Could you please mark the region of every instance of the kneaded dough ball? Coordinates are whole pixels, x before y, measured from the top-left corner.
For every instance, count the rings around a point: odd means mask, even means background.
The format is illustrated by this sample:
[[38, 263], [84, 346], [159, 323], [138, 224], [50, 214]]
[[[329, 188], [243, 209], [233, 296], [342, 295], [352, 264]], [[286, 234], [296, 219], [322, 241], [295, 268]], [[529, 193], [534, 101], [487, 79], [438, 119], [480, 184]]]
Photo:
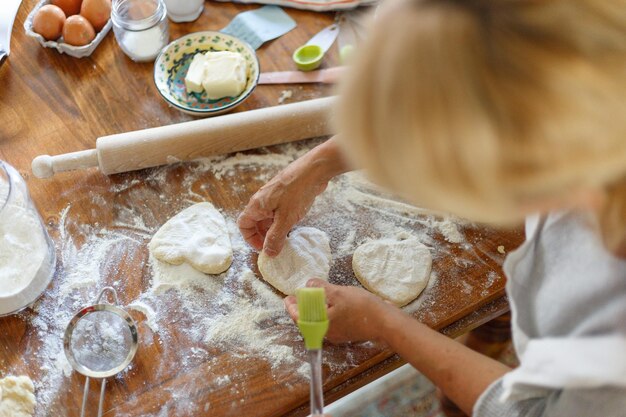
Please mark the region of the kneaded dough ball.
[[304, 287], [309, 279], [316, 278], [327, 280], [332, 258], [328, 236], [321, 230], [309, 227], [302, 227], [291, 232], [280, 254], [272, 258], [261, 252], [258, 258], [258, 266], [264, 280], [282, 293], [288, 295], [295, 295], [296, 289]]
[[362, 285], [370, 291], [398, 306], [404, 306], [416, 298], [423, 291], [427, 284], [430, 276], [432, 259], [429, 249], [415, 238], [410, 238], [405, 240], [387, 239], [376, 240], [365, 243], [356, 249], [353, 256], [352, 264], [355, 275]]
[[0, 417], [33, 417], [36, 402], [34, 392], [34, 386], [32, 380], [26, 376], [8, 376], [0, 380]]
[[219, 274], [230, 268], [233, 253], [229, 233], [224, 217], [211, 203], [203, 202], [188, 207], [167, 221], [156, 233], [149, 244], [150, 253], [159, 260], [174, 265], [189, 264], [198, 271], [208, 274]]

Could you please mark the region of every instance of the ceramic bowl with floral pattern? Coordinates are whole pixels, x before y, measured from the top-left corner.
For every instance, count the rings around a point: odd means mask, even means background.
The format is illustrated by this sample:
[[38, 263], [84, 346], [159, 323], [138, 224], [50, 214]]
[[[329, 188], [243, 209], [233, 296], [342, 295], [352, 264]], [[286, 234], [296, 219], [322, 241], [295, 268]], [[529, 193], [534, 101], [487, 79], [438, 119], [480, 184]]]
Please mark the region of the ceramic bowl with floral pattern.
[[[260, 71], [259, 63], [255, 51], [245, 42], [235, 37], [215, 31], [204, 31], [186, 35], [172, 42], [163, 49], [157, 58], [154, 65], [154, 79], [157, 89], [161, 95], [169, 104], [186, 113], [196, 116], [211, 116], [221, 114], [233, 109], [248, 98], [257, 85]], [[237, 97], [227, 97], [216, 100], [209, 99], [204, 91], [200, 93], [187, 93], [184, 80], [185, 76], [195, 54], [209, 51], [228, 51], [240, 53], [246, 61], [248, 73], [246, 86], [243, 92]]]

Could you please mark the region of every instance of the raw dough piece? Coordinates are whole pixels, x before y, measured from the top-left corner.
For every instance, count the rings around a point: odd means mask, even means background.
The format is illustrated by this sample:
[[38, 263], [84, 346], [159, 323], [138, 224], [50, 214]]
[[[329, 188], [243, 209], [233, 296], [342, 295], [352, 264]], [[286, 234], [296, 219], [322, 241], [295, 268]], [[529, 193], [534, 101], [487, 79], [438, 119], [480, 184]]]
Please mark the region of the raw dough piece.
[[429, 249], [415, 238], [410, 238], [405, 240], [384, 239], [367, 242], [356, 249], [353, 256], [352, 264], [355, 275], [362, 285], [375, 294], [399, 306], [404, 306], [417, 297], [427, 285], [430, 275], [432, 259]]
[[232, 261], [232, 248], [228, 231], [225, 220], [221, 213], [215, 209], [211, 203], [203, 202], [189, 207], [168, 220], [156, 233], [149, 244], [149, 250], [155, 258], [164, 262], [175, 265], [187, 263], [197, 270], [207, 274], [218, 274], [228, 269]]
[[0, 417], [32, 417], [34, 413], [35, 403], [34, 388], [32, 380], [26, 376], [8, 376], [0, 380]]
[[302, 227], [291, 232], [284, 247], [278, 256], [272, 258], [261, 252], [258, 258], [258, 267], [264, 279], [279, 291], [287, 295], [294, 295], [297, 288], [304, 287], [308, 279], [315, 278], [327, 280], [332, 259], [328, 236], [323, 232], [317, 229], [308, 227]]

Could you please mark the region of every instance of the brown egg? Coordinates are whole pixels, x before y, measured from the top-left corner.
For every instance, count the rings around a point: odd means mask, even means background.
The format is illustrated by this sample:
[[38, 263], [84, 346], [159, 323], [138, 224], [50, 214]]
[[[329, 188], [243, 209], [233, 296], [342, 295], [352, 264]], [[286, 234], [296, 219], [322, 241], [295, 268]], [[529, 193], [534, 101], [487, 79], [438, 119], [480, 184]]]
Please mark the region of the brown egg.
[[33, 31], [43, 36], [47, 40], [56, 40], [61, 36], [66, 17], [63, 11], [59, 7], [52, 5], [43, 5], [36, 13], [33, 19]]
[[95, 37], [95, 30], [87, 19], [80, 15], [74, 15], [67, 18], [63, 30], [63, 36], [65, 43], [76, 46], [81, 46], [89, 44]]
[[93, 27], [98, 32], [105, 26], [110, 17], [111, 11], [111, 0], [83, 0], [80, 12], [82, 16], [89, 20]]
[[55, 5], [62, 9], [67, 17], [80, 13], [81, 4], [82, 0], [51, 0], [51, 4]]

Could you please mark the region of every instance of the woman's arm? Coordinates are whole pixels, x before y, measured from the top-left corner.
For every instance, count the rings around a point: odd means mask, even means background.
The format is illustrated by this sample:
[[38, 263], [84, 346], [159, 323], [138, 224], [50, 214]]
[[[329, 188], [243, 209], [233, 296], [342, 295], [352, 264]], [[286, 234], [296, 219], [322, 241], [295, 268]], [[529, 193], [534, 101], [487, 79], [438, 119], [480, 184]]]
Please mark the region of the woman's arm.
[[349, 170], [334, 137], [319, 145], [292, 163], [279, 173], [255, 193], [239, 217], [238, 224], [243, 237], [253, 247], [258, 250], [264, 249], [269, 256], [275, 256], [282, 250], [287, 235], [293, 226], [305, 216], [317, 196], [324, 191], [328, 183], [333, 177]]
[[[466, 413], [471, 415], [474, 404], [490, 384], [508, 372], [510, 368], [492, 359], [478, 353], [424, 325], [395, 307], [361, 288], [331, 285], [325, 281], [315, 279], [306, 285], [326, 288], [330, 327], [326, 338], [333, 343], [339, 343], [374, 340], [385, 344], [422, 373], [436, 385]], [[297, 321], [297, 306], [294, 296], [285, 298], [287, 310], [293, 319]]]
[[430, 328], [404, 313], [400, 310], [389, 306], [386, 313], [379, 316], [381, 322], [379, 339], [427, 377], [437, 386], [460, 408], [468, 415], [471, 415], [475, 403], [488, 386], [501, 377], [511, 369], [497, 361], [478, 353]]

